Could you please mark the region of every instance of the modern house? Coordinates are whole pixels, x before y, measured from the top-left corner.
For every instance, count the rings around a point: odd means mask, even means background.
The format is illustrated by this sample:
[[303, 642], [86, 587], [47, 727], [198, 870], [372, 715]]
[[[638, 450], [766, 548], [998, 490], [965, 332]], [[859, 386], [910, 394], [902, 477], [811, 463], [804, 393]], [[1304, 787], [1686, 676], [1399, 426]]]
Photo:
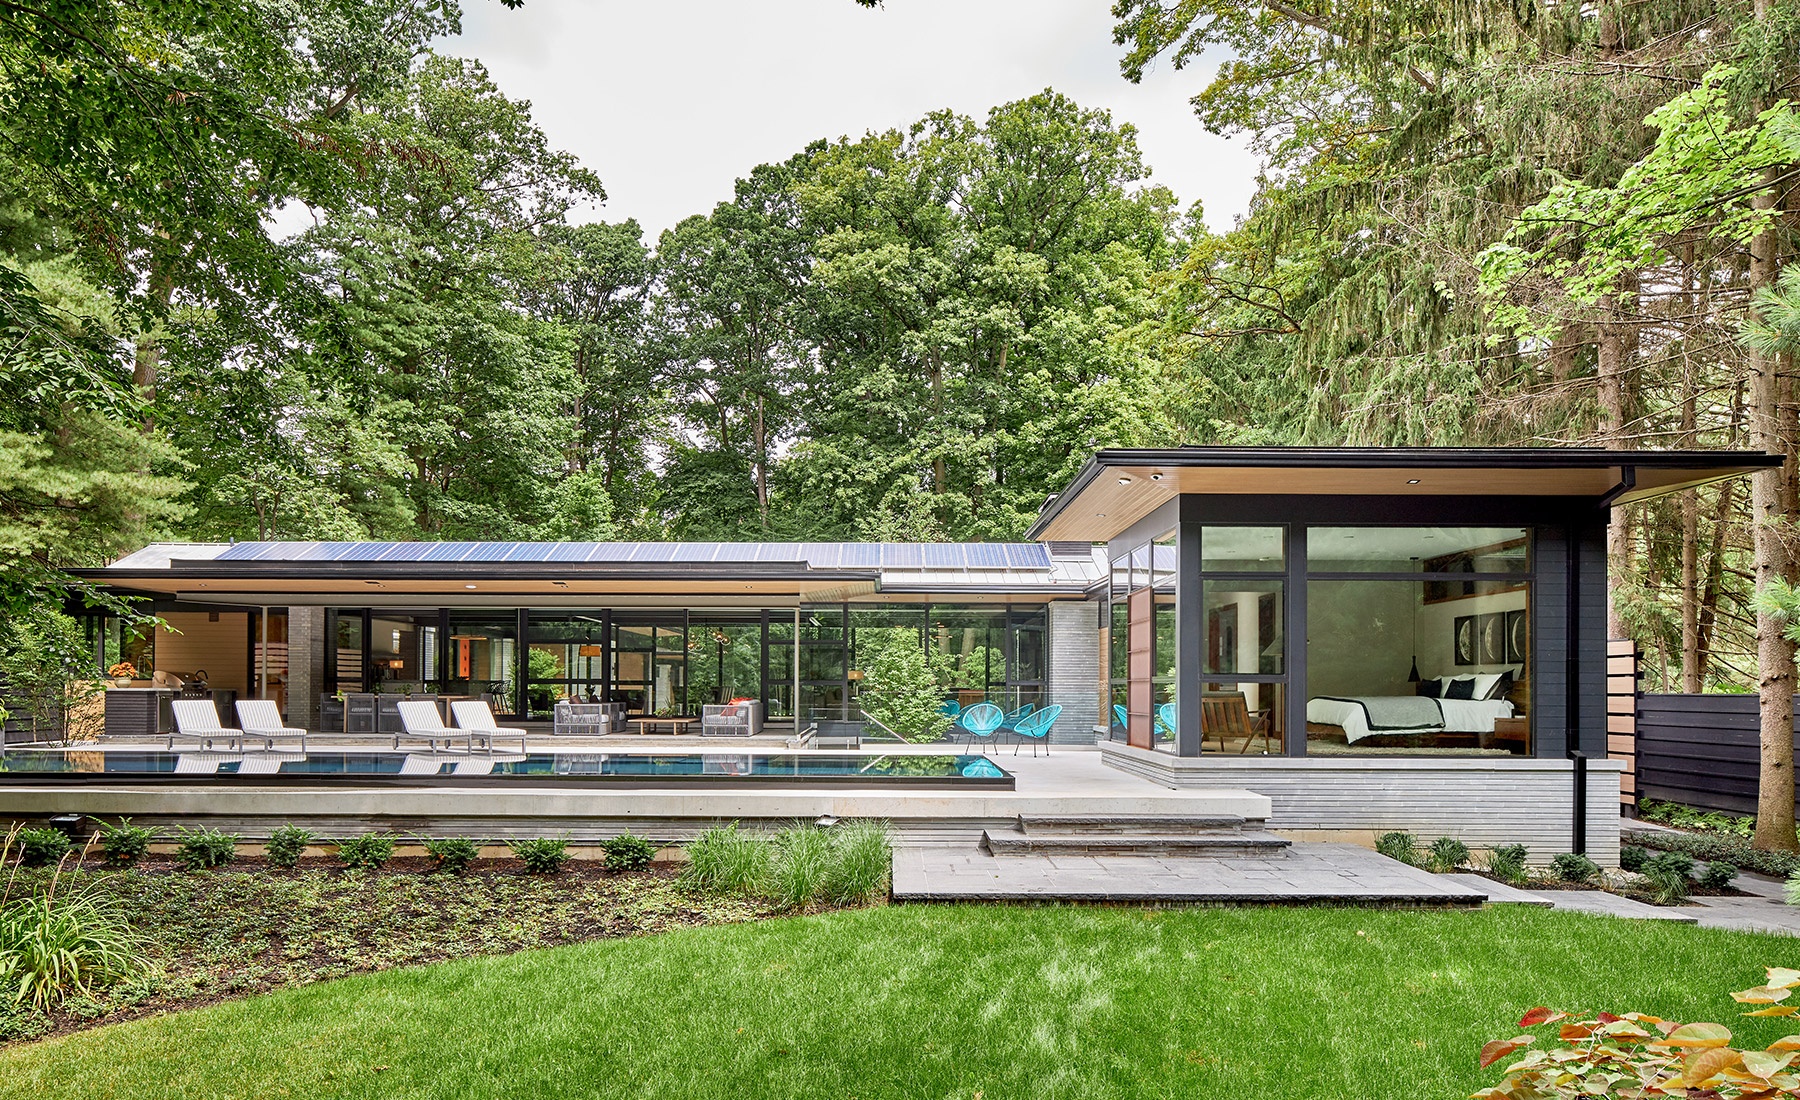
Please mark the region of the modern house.
[[119, 592], [144, 596], [177, 633], [127, 639], [112, 620], [92, 620], [100, 665], [124, 658], [186, 678], [203, 669], [212, 687], [282, 700], [290, 724], [330, 729], [337, 694], [404, 690], [489, 695], [511, 716], [543, 718], [555, 697], [617, 701], [640, 713], [695, 713], [703, 704], [754, 699], [771, 729], [855, 713], [870, 655], [899, 641], [937, 655], [951, 701], [1063, 707], [1054, 740], [1097, 745], [1106, 763], [1161, 788], [1232, 788], [1269, 796], [1275, 826], [1299, 832], [1403, 829], [1484, 843], [1531, 838], [1554, 849], [1591, 820], [1614, 819], [1595, 854], [1616, 852], [1619, 773], [1606, 754], [1606, 526], [1611, 508], [1777, 465], [1777, 457], [1751, 453], [1517, 449], [1199, 448], [1098, 451], [1019, 544], [313, 543], [157, 544], [84, 575]]

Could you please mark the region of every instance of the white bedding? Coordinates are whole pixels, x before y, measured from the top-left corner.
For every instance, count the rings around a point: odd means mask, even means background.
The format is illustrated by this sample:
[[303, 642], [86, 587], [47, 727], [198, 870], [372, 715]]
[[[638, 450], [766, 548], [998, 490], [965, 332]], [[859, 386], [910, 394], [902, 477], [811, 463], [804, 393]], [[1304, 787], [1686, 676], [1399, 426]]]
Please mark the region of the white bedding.
[[1496, 719], [1513, 717], [1514, 705], [1506, 700], [1435, 699], [1444, 718], [1443, 725], [1409, 730], [1372, 731], [1368, 728], [1365, 710], [1359, 704], [1326, 698], [1312, 698], [1307, 702], [1307, 720], [1312, 723], [1341, 726], [1348, 742], [1353, 744], [1360, 739], [1384, 734], [1446, 732], [1493, 733]]

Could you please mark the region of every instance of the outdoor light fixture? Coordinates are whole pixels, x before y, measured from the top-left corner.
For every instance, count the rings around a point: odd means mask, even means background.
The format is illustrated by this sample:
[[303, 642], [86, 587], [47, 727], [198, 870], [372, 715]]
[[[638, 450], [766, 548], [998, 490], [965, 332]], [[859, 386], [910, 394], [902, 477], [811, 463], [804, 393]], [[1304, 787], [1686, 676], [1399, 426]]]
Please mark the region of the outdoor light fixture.
[[1162, 480], [1164, 475], [1159, 472], [1150, 474], [1151, 480], [1156, 481]]
[[838, 823], [838, 819], [834, 815], [826, 814], [817, 818], [814, 823], [816, 827], [823, 829], [834, 827]]
[[472, 584], [465, 584], [465, 589], [469, 589], [472, 590], [477, 588], [477, 585], [470, 583]]
[[1095, 513], [1096, 518], [1106, 518], [1106, 513]]
[[1129, 476], [1120, 476], [1117, 482], [1121, 485], [1128, 485], [1132, 483], [1133, 479]]
[[1416, 485], [1420, 484], [1420, 479], [1409, 479], [1406, 484], [1412, 485]]

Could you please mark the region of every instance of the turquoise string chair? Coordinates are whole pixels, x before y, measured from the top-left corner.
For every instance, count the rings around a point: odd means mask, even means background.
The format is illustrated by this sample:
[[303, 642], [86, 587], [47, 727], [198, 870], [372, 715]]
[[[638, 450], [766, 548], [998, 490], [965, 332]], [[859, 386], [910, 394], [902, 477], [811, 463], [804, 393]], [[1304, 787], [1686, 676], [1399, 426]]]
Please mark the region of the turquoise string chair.
[[1121, 704], [1113, 704], [1112, 708], [1113, 724], [1122, 731], [1129, 731], [1129, 717], [1125, 706]]
[[971, 746], [977, 738], [986, 743], [999, 730], [1006, 717], [1005, 712], [997, 705], [985, 702], [972, 705], [961, 712], [957, 722], [968, 735]]
[[960, 716], [962, 709], [961, 705], [957, 700], [946, 700], [940, 704], [939, 712], [945, 716], [955, 719]]
[[1178, 721], [1175, 702], [1169, 702], [1157, 706], [1155, 713], [1155, 720], [1160, 740], [1171, 741], [1175, 739]]
[[1028, 738], [1032, 739], [1034, 757], [1036, 756], [1038, 743], [1042, 742], [1046, 756], [1050, 751], [1049, 733], [1062, 710], [1062, 706], [1053, 704], [1026, 717], [1015, 730], [1018, 739], [1015, 744], [1015, 756], [1019, 746]]
[[1025, 703], [1015, 710], [1007, 714], [1000, 727], [1002, 731], [1010, 731], [1015, 730], [1020, 722], [1026, 717], [1033, 713], [1036, 708], [1034, 703]]

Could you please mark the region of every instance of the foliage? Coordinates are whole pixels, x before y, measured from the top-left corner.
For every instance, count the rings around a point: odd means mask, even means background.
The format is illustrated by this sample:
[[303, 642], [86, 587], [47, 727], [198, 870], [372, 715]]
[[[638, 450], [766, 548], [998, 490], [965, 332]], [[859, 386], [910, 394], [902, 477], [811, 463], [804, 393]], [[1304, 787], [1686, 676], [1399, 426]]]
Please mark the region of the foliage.
[[1754, 832], [1755, 818], [1751, 816], [1732, 816], [1719, 811], [1699, 809], [1672, 802], [1645, 800], [1639, 806], [1638, 815], [1639, 819], [1670, 825], [1679, 828], [1749, 838]]
[[528, 873], [539, 874], [553, 874], [559, 871], [570, 857], [567, 839], [533, 838], [511, 842], [509, 847]]
[[1387, 857], [1409, 865], [1416, 865], [1420, 859], [1416, 837], [1412, 834], [1404, 832], [1389, 832], [1378, 838], [1376, 844], [1376, 851]]
[[71, 995], [85, 996], [137, 974], [145, 965], [137, 939], [120, 913], [85, 893], [67, 893], [57, 898], [54, 883], [47, 893], [0, 903], [0, 996], [10, 993], [5, 999], [27, 1002], [41, 1010]]
[[[1512, 1100], [1519, 1097], [1558, 1097], [1675, 1095], [1732, 1098], [1800, 1096], [1800, 1076], [1790, 1071], [1800, 1052], [1800, 1035], [1788, 1035], [1760, 1050], [1732, 1048], [1732, 1031], [1714, 1022], [1681, 1023], [1641, 1012], [1601, 1013], [1583, 1020], [1575, 1014], [1538, 1007], [1527, 1012], [1519, 1021], [1520, 1029], [1560, 1025], [1552, 1044], [1536, 1045], [1539, 1036], [1529, 1033], [1488, 1042], [1480, 1051], [1480, 1064], [1485, 1068], [1530, 1047], [1521, 1059], [1506, 1067], [1502, 1083], [1474, 1094], [1475, 1100]], [[1769, 967], [1767, 984], [1731, 994], [1737, 1002], [1764, 1007], [1747, 1010], [1744, 1016], [1794, 1016], [1796, 1007], [1782, 1004], [1800, 984], [1800, 971]]]
[[273, 830], [265, 846], [265, 857], [270, 866], [286, 869], [294, 868], [306, 850], [318, 838], [313, 831], [289, 824]]
[[803, 906], [822, 890], [833, 861], [833, 845], [829, 831], [808, 823], [798, 823], [776, 833], [771, 843], [774, 848], [768, 890], [776, 905], [790, 909]]
[[683, 883], [704, 892], [727, 895], [758, 895], [766, 888], [771, 870], [770, 846], [763, 838], [739, 830], [735, 822], [727, 826], [715, 826], [704, 831], [686, 847], [687, 860], [680, 877]]
[[892, 855], [890, 831], [883, 822], [861, 820], [841, 823], [828, 831], [832, 844], [832, 859], [823, 882], [821, 895], [826, 902], [839, 905], [864, 904], [886, 896], [891, 876]]
[[1728, 888], [1737, 877], [1739, 872], [1735, 864], [1723, 860], [1708, 862], [1697, 877], [1702, 886], [1714, 890], [1722, 890]]
[[423, 839], [422, 843], [429, 858], [434, 861], [438, 870], [450, 874], [462, 874], [480, 853], [474, 839], [463, 837], [435, 837]]
[[239, 837], [210, 827], [196, 829], [177, 827], [177, 859], [186, 870], [193, 871], [219, 868], [236, 860]]
[[1599, 876], [1600, 870], [1597, 864], [1585, 855], [1574, 853], [1562, 853], [1553, 858], [1550, 871], [1560, 880], [1574, 884], [1583, 885], [1594, 882]]
[[1425, 857], [1425, 868], [1436, 873], [1447, 873], [1467, 864], [1470, 859], [1470, 851], [1465, 843], [1454, 838], [1440, 837], [1435, 840], [1427, 851]]
[[[1778, 878], [1786, 878], [1800, 870], [1800, 854], [1756, 850], [1747, 839], [1706, 834], [1661, 832], [1657, 833], [1636, 832], [1631, 835], [1643, 844], [1670, 851], [1684, 852], [1697, 859], [1711, 861], [1726, 860], [1745, 870]], [[1632, 871], [1626, 864], [1622, 849], [1621, 867]], [[1642, 857], [1645, 853], [1643, 848], [1632, 848]]]
[[858, 659], [865, 674], [859, 690], [858, 704], [865, 713], [898, 735], [916, 744], [941, 740], [952, 729], [952, 719], [942, 712], [945, 687], [949, 682], [953, 657], [927, 645], [919, 630], [908, 626], [883, 629], [857, 628]]
[[653, 841], [628, 833], [606, 840], [602, 846], [605, 853], [604, 864], [608, 871], [623, 872], [640, 870], [650, 865], [658, 848]]
[[1690, 897], [1692, 884], [1690, 873], [1693, 863], [1692, 858], [1679, 853], [1663, 853], [1648, 860], [1640, 871], [1656, 904], [1663, 905], [1676, 905], [1684, 903]]
[[67, 835], [58, 829], [50, 827], [21, 829], [17, 831], [15, 844], [18, 851], [18, 862], [24, 866], [43, 866], [58, 863], [70, 852], [72, 845]]
[[389, 833], [378, 831], [358, 835], [338, 842], [336, 847], [339, 861], [347, 868], [372, 870], [380, 867], [393, 857], [395, 846], [395, 837]]
[[120, 864], [134, 863], [143, 858], [159, 833], [153, 828], [133, 825], [128, 818], [122, 817], [112, 824], [95, 819], [98, 826], [99, 845], [107, 860]]
[[1652, 856], [1644, 847], [1628, 844], [1622, 846], [1619, 859], [1621, 869], [1634, 873], [1639, 872]]
[[1528, 851], [1524, 845], [1513, 844], [1493, 847], [1488, 854], [1486, 864], [1488, 872], [1504, 882], [1511, 884], [1523, 883], [1527, 877], [1527, 867]]
[[[94, 675], [92, 647], [84, 639], [78, 622], [46, 601], [14, 615], [0, 615], [0, 681], [6, 684], [6, 701], [15, 712], [29, 718], [34, 730], [41, 728], [55, 737], [67, 736], [70, 710], [104, 690]], [[3, 476], [0, 472], [0, 497], [7, 495]], [[4, 440], [0, 438], [0, 455], [5, 453]], [[0, 467], [7, 461], [0, 456]]]

